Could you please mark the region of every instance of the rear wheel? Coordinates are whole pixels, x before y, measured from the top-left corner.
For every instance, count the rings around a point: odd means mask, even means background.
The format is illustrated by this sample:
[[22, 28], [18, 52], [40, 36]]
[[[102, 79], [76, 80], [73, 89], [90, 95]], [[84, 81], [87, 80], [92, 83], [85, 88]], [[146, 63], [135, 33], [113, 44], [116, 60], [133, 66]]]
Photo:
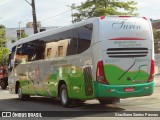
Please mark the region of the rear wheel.
[[67, 86], [64, 84], [62, 84], [60, 88], [60, 94], [61, 104], [65, 107], [66, 107], [70, 104], [70, 100], [68, 96]]

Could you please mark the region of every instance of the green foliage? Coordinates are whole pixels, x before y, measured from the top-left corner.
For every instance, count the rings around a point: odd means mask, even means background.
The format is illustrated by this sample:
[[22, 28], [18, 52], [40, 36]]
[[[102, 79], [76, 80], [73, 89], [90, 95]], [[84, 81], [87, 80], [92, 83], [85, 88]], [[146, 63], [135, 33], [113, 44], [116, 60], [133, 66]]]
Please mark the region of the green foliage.
[[4, 48], [0, 48], [0, 64], [3, 64], [3, 60], [4, 56], [10, 52], [8, 48], [2, 47]]
[[0, 25], [0, 47], [3, 46], [5, 41], [7, 40], [5, 34], [5, 26], [4, 25]]
[[[158, 49], [160, 49], [159, 45], [160, 43], [160, 31], [155, 30], [153, 31], [154, 37], [154, 43], [155, 53], [158, 53]], [[158, 45], [158, 43], [159, 43], [159, 44]]]
[[[23, 34], [22, 34], [21, 38], [19, 37], [18, 36], [18, 40], [22, 39], [23, 38], [25, 38], [29, 36], [29, 35], [25, 33]], [[13, 40], [12, 43], [13, 43], [17, 41]]]
[[74, 19], [73, 22], [77, 22], [82, 20], [85, 19], [93, 17], [105, 16], [110, 15], [137, 15], [139, 14], [134, 12], [138, 9], [135, 7], [137, 4], [137, 3], [133, 1], [128, 1], [126, 2], [118, 0], [87, 0], [86, 2], [82, 2], [80, 6], [72, 6], [72, 9], [76, 11], [78, 12], [76, 12], [72, 15]]
[[16, 40], [11, 40], [12, 43], [16, 42]]
[[3, 61], [3, 57], [10, 52], [8, 48], [4, 47], [4, 42], [8, 41], [7, 40], [7, 39], [5, 35], [5, 26], [4, 25], [0, 25], [0, 63], [1, 65]]
[[5, 26], [4, 25], [0, 25], [0, 29], [5, 29]]
[[29, 36], [29, 35], [25, 33], [24, 36], [24, 38]]

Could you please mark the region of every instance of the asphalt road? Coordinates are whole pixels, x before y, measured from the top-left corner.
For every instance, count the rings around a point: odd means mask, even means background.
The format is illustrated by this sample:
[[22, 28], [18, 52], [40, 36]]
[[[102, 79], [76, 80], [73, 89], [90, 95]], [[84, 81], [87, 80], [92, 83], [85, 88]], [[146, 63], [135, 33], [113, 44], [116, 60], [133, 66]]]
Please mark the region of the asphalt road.
[[[159, 82], [160, 78], [159, 76], [157, 76], [155, 81], [156, 85], [155, 89], [154, 94], [150, 96], [140, 97], [129, 98], [125, 99], [121, 99], [121, 102], [113, 105], [112, 104], [106, 105], [100, 105], [98, 101], [96, 100], [92, 100], [86, 101], [84, 105], [77, 106], [75, 105], [68, 108], [66, 108], [62, 107], [60, 101], [58, 100], [49, 98], [34, 96], [27, 100], [22, 101], [18, 99], [17, 95], [13, 94], [9, 94], [8, 90], [0, 90], [0, 111], [60, 111], [58, 114], [63, 114], [62, 116], [61, 115], [57, 118], [62, 117], [63, 120], [64, 119], [78, 119], [78, 120], [82, 118], [86, 120], [90, 118], [87, 117], [94, 117], [91, 119], [99, 119], [99, 115], [101, 119], [106, 119], [106, 117], [115, 112], [136, 111], [160, 111], [160, 86]], [[69, 117], [64, 117], [64, 115], [69, 116], [69, 113], [68, 114], [66, 113], [61, 112], [63, 111], [73, 111], [71, 112], [70, 113], [75, 114], [77, 114], [78, 113], [74, 111], [79, 111], [77, 112], [84, 111], [80, 113], [78, 117]], [[114, 117], [114, 119], [110, 117], [106, 120], [110, 119], [114, 120], [115, 119], [121, 120], [128, 119], [135, 119], [130, 117], [129, 118], [121, 117], [123, 118], [118, 117]], [[153, 117], [152, 119], [160, 119], [160, 115], [159, 117]], [[146, 118], [143, 117], [140, 118], [146, 120]], [[101, 113], [97, 112], [95, 111], [102, 111]], [[52, 112], [54, 113], [52, 114], [57, 114], [57, 113]], [[148, 118], [147, 119], [151, 119], [151, 118], [152, 117]], [[90, 112], [90, 111], [94, 111], [95, 112]], [[18, 119], [16, 118], [15, 118], [16, 120]]]

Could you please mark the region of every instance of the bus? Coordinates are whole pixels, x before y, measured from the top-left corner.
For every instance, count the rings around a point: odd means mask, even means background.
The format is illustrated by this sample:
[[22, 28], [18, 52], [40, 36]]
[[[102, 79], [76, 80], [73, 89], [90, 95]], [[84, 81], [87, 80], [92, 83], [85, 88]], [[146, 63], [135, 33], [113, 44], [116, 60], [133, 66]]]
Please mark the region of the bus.
[[109, 104], [117, 102], [122, 98], [146, 96], [151, 95], [154, 90], [154, 56], [153, 35], [151, 23], [149, 19], [145, 17], [123, 16], [102, 16], [88, 19], [71, 25], [39, 33], [17, 41], [13, 45], [9, 67], [10, 73], [8, 80], [9, 88], [9, 93], [18, 94], [19, 99], [23, 100], [33, 95], [51, 97], [60, 99], [62, 105], [65, 107], [71, 104], [71, 101], [79, 101], [83, 102], [87, 100], [96, 99], [102, 104]]

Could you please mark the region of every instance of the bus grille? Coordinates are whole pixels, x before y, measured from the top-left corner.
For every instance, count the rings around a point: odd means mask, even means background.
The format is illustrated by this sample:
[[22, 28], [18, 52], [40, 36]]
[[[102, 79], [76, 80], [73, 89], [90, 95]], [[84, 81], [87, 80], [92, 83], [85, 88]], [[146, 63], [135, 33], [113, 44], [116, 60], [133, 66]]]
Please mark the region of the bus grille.
[[108, 49], [107, 50], [107, 54], [109, 57], [122, 58], [137, 57], [143, 57], [147, 56], [148, 52], [148, 49], [146, 48], [110, 48]]
[[84, 77], [85, 90], [86, 96], [91, 96], [93, 93], [93, 89], [92, 80], [92, 76], [91, 67], [87, 67], [83, 69]]

